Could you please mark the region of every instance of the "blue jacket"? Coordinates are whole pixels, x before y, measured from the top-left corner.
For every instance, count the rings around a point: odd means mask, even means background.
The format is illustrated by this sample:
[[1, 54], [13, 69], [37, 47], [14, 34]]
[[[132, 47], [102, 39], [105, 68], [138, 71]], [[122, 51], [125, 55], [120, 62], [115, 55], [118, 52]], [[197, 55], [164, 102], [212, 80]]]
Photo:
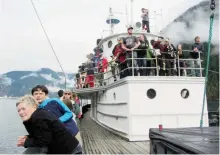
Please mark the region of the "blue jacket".
[[64, 123], [64, 125], [72, 135], [76, 135], [78, 132], [79, 131], [76, 125], [76, 124], [72, 118], [73, 116], [72, 112], [69, 109], [60, 99], [52, 98], [50, 99], [45, 99], [39, 106], [39, 108], [42, 108], [51, 112], [57, 117], [58, 117], [60, 121]]

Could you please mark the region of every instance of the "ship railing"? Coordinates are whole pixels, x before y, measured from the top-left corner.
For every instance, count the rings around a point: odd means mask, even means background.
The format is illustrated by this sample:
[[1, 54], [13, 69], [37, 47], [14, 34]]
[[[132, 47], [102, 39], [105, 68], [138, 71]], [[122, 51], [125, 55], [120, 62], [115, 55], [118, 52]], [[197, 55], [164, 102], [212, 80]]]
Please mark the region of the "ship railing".
[[[133, 51], [128, 51], [133, 53], [131, 58], [127, 58], [122, 62], [114, 67], [114, 70], [116, 70], [114, 75], [110, 73], [112, 73], [112, 68], [109, 62], [108, 64], [108, 68], [106, 72], [94, 73], [94, 80], [86, 81], [86, 76], [89, 75], [85, 73], [86, 71], [80, 72], [79, 74], [83, 73], [84, 72], [85, 74], [84, 76], [77, 78], [75, 78], [76, 83], [76, 87], [78, 86], [78, 88], [82, 88], [86, 85], [92, 82], [94, 83], [94, 87], [98, 87], [112, 83], [112, 82], [109, 81], [114, 81], [114, 77], [117, 76], [121, 76], [119, 75], [126, 72], [124, 71], [129, 71], [131, 68], [132, 72], [132, 76], [136, 76], [134, 74], [134, 70], [143, 69], [151, 69], [151, 73], [154, 69], [155, 72], [153, 76], [160, 76], [159, 74], [160, 70], [164, 69], [164, 68], [160, 66], [158, 62], [162, 60], [162, 61], [166, 62], [167, 61], [175, 61], [174, 65], [169, 68], [165, 67], [165, 70], [176, 70], [178, 71], [178, 76], [182, 76], [184, 75], [180, 75], [180, 71], [181, 69], [185, 71], [190, 70], [199, 70], [199, 73], [202, 78], [202, 72], [204, 69], [201, 64], [202, 60], [201, 59], [201, 52], [198, 51], [199, 58], [197, 59], [193, 59], [187, 58], [189, 59], [183, 59], [179, 57], [179, 53], [175, 55], [177, 56], [171, 59], [165, 59], [162, 54], [171, 54], [168, 52], [161, 52], [160, 51], [161, 55], [157, 55], [154, 53], [156, 49], [150, 49], [154, 55], [154, 57], [150, 58], [134, 58], [134, 54]], [[154, 61], [154, 64], [150, 67], [142, 67], [134, 66], [134, 60], [141, 60], [141, 59], [150, 61]], [[197, 67], [191, 67], [183, 66], [185, 67], [180, 67], [180, 62], [189, 62], [191, 61], [195, 61], [199, 62], [199, 66]], [[120, 66], [127, 62], [128, 60], [131, 61], [131, 65], [129, 68], [128, 65], [125, 69], [121, 70], [120, 71]], [[95, 67], [88, 69], [91, 70], [98, 70], [99, 67]], [[184, 50], [181, 52], [187, 52], [189, 53], [193, 51], [189, 50]], [[80, 79], [81, 80], [84, 79], [83, 81], [79, 83]], [[195, 76], [193, 75], [187, 74], [189, 75], [188, 76]], [[186, 76], [188, 75], [186, 74], [186, 72], [184, 76]], [[177, 75], [171, 75], [173, 76], [177, 76]], [[138, 51], [137, 49], [134, 51]], [[176, 66], [178, 63], [178, 67]]]

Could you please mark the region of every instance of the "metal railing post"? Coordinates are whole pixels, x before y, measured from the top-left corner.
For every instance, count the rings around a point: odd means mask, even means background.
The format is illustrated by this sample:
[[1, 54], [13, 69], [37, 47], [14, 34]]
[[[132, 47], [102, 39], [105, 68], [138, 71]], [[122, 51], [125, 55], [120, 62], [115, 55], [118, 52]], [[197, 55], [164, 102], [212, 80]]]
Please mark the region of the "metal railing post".
[[158, 63], [158, 58], [156, 54], [156, 72], [157, 76], [159, 76], [159, 72]]
[[201, 66], [202, 68], [201, 63], [201, 54], [200, 56], [201, 52], [199, 50], [199, 65], [200, 77], [202, 77], [202, 69]]
[[133, 62], [134, 64], [133, 55], [133, 50], [131, 51], [132, 53], [132, 76], [134, 76], [134, 65]]
[[178, 74], [180, 77], [180, 67], [181, 69], [180, 65], [179, 54], [179, 52], [177, 57], [178, 61]]

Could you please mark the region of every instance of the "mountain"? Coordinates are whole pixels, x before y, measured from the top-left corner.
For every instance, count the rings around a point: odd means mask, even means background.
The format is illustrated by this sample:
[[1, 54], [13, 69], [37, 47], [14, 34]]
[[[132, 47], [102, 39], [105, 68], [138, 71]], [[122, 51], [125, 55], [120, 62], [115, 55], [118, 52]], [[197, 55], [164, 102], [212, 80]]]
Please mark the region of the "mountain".
[[[34, 71], [13, 71], [5, 73], [1, 75], [0, 76], [0, 96], [5, 96], [18, 97], [30, 93], [31, 89], [38, 84], [46, 85], [48, 87], [50, 94], [48, 95], [53, 96], [57, 95], [57, 91], [60, 89], [64, 89], [65, 87], [65, 79], [62, 72], [56, 72], [48, 68], [41, 68], [40, 70]], [[70, 74], [66, 74], [67, 82], [67, 88], [71, 89], [74, 85], [74, 73], [68, 73]]]
[[[202, 42], [206, 42], [208, 39], [209, 34], [209, 30], [210, 16], [212, 13], [210, 9], [210, 0], [201, 2], [194, 6], [188, 9], [174, 20], [174, 21], [169, 24], [162, 30], [161, 31], [162, 35], [169, 37], [174, 44], [178, 44], [179, 42], [190, 43], [194, 42], [194, 38], [197, 36], [200, 36]], [[216, 50], [218, 49], [219, 45], [219, 8], [219, 0], [215, 0], [216, 4], [214, 15], [213, 33], [212, 40], [212, 44], [217, 45]]]

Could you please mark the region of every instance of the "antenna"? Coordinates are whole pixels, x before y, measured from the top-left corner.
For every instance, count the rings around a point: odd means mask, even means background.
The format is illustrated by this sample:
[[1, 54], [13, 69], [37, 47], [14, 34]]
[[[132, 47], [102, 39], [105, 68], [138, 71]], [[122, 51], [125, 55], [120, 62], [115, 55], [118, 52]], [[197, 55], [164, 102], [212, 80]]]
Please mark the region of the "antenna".
[[126, 22], [126, 28], [129, 24], [128, 21], [129, 23], [128, 18], [128, 12], [127, 3], [126, 5], [126, 20], [127, 24]]
[[131, 1], [131, 24], [129, 25], [133, 26], [133, 0], [129, 0]]

